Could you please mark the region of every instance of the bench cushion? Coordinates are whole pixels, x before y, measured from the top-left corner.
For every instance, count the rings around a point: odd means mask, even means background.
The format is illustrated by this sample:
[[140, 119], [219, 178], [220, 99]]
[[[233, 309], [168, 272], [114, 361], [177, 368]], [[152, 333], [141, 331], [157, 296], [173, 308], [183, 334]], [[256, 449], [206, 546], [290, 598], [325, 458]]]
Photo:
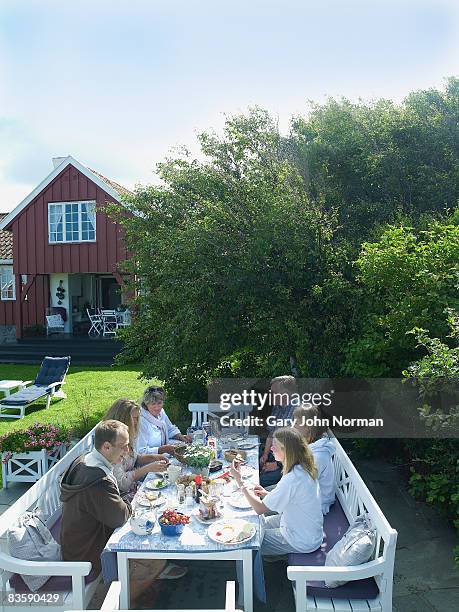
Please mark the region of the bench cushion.
[[35, 385], [31, 385], [1, 400], [1, 404], [5, 406], [20, 406], [29, 404], [43, 396], [47, 395], [47, 386]]
[[[324, 566], [327, 552], [343, 537], [349, 526], [349, 523], [339, 501], [337, 499], [328, 514], [324, 516], [324, 537], [322, 545], [319, 549], [311, 553], [291, 553], [288, 557], [288, 564], [291, 566]], [[307, 581], [307, 592], [308, 596], [322, 597], [328, 597], [362, 599], [373, 599], [378, 596], [379, 592], [378, 586], [373, 578], [366, 579], [349, 582], [337, 588], [330, 588], [326, 587], [324, 581]]]
[[[36, 592], [40, 593], [53, 592], [68, 592], [72, 591], [72, 580], [71, 576], [53, 576]], [[12, 588], [19, 593], [31, 593], [20, 574], [13, 574], [9, 581]], [[60, 516], [50, 529], [51, 533], [57, 542], [60, 542], [60, 527], [61, 519]], [[97, 578], [98, 573], [92, 569], [89, 575], [85, 577], [85, 584], [92, 582]]]

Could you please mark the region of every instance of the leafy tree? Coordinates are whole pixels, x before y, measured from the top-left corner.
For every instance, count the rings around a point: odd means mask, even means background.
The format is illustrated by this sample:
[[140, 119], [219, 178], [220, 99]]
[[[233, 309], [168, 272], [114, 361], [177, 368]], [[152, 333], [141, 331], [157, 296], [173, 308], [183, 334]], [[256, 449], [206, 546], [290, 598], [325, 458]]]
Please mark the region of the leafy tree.
[[[425, 401], [421, 410], [422, 416], [433, 430], [440, 430], [446, 428], [450, 431], [457, 431], [459, 424], [459, 398], [457, 393], [459, 377], [459, 347], [456, 343], [459, 339], [459, 315], [448, 308], [448, 321], [451, 331], [449, 335], [455, 342], [456, 346], [451, 347], [438, 338], [430, 338], [426, 330], [415, 328], [411, 333], [415, 336], [419, 346], [426, 350], [426, 354], [403, 371], [404, 376], [414, 381], [419, 388], [420, 396]], [[443, 395], [445, 400], [444, 405], [436, 400]]]
[[360, 256], [357, 260], [359, 274], [358, 279], [364, 290], [367, 314], [363, 317], [361, 331], [350, 343], [347, 350], [346, 369], [351, 375], [372, 376], [399, 376], [409, 363], [420, 356], [415, 339], [409, 332], [414, 328], [428, 328], [435, 336], [446, 337], [449, 331], [446, 308], [457, 308], [459, 304], [458, 291], [459, 257], [459, 227], [456, 214], [442, 221], [434, 221], [428, 230], [415, 231], [411, 226], [389, 227], [383, 234], [379, 242], [363, 244]]
[[304, 375], [328, 375], [342, 349], [343, 332], [353, 319], [353, 295], [356, 290], [342, 272], [343, 252], [333, 241], [335, 219], [310, 200], [301, 177], [292, 161], [291, 148], [267, 113], [256, 108], [249, 115], [227, 119], [222, 138], [212, 133], [199, 136], [203, 160], [194, 159], [187, 152], [160, 165], [161, 186], [140, 188], [128, 204], [133, 216], [123, 219], [129, 245], [135, 255], [131, 268], [141, 280], [142, 291], [137, 299], [138, 315], [127, 336], [127, 351], [131, 357], [143, 359], [145, 375], [154, 375], [167, 381], [176, 394], [189, 399], [202, 393], [203, 384], [210, 376], [270, 376], [288, 371], [291, 363]]
[[370, 103], [331, 99], [324, 105], [312, 104], [308, 117], [297, 117], [291, 125], [299, 165], [311, 199], [322, 204], [326, 210], [336, 210], [342, 233], [354, 248], [375, 235], [375, 231], [382, 225], [410, 219], [412, 224], [424, 213], [440, 213], [456, 206], [459, 188], [459, 78], [449, 78], [444, 91], [433, 89], [411, 93], [400, 106], [383, 99]]

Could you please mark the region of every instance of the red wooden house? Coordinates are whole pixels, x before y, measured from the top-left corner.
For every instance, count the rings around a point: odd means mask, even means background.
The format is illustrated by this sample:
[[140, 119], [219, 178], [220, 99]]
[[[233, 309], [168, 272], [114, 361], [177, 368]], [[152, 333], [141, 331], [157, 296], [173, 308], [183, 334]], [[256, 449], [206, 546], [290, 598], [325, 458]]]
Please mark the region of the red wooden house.
[[102, 211], [105, 202], [117, 202], [129, 191], [69, 156], [53, 159], [54, 169], [12, 212], [0, 218], [0, 327], [3, 337], [13, 334], [18, 338], [22, 337], [25, 327], [45, 324], [45, 312], [51, 307], [65, 308], [67, 333], [71, 333], [84, 316], [87, 307], [114, 308], [122, 302], [122, 279], [118, 264], [127, 257], [121, 228]]

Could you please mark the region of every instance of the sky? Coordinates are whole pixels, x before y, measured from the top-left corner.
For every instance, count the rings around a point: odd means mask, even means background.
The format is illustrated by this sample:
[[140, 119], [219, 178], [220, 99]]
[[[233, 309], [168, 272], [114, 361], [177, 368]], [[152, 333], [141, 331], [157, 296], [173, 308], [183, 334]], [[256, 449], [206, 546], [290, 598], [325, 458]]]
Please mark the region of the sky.
[[400, 102], [410, 91], [443, 86], [445, 77], [459, 75], [459, 0], [191, 0], [75, 0], [0, 0], [0, 213], [12, 210], [52, 169], [52, 157], [69, 155], [128, 187], [156, 182], [155, 167], [176, 147], [183, 145], [197, 153], [196, 134], [207, 130], [221, 131], [226, 116], [246, 112], [250, 106], [261, 106], [278, 119], [281, 129], [287, 133], [291, 116], [307, 113], [309, 99], [321, 103], [331, 96], [370, 100], [383, 97]]

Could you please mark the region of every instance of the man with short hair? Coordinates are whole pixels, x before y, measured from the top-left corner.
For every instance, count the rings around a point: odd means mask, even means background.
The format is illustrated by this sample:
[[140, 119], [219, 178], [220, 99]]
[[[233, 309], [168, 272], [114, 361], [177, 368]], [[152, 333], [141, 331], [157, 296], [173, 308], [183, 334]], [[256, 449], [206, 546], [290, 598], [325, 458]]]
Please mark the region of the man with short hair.
[[127, 425], [115, 420], [110, 420], [99, 423], [95, 430], [93, 450], [75, 460], [64, 474], [61, 483], [62, 516], [60, 541], [63, 559], [67, 561], [91, 561], [93, 569], [90, 575], [95, 577], [100, 573], [101, 567], [100, 555], [115, 528], [122, 526], [131, 515], [131, 506], [121, 498], [116, 479], [113, 474], [113, 466], [121, 462], [129, 450], [129, 433]]

